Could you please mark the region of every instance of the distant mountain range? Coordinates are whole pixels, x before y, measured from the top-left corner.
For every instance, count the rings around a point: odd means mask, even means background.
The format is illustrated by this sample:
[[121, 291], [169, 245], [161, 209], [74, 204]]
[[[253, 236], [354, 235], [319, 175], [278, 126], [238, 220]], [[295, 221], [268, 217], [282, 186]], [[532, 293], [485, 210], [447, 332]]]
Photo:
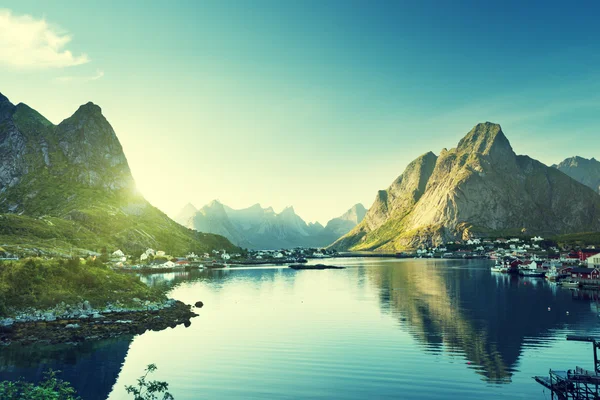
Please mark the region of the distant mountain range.
[[[561, 172], [566, 166], [549, 167], [527, 156], [516, 155], [499, 125], [487, 122], [478, 124], [451, 150], [443, 149], [438, 157], [431, 151], [413, 160], [387, 190], [379, 191], [364, 220], [332, 246], [337, 249], [393, 251], [414, 248], [425, 245], [436, 245], [473, 236], [512, 235], [524, 232], [543, 235], [600, 231], [600, 197], [597, 192], [597, 183], [592, 179], [586, 180], [594, 190]], [[577, 167], [569, 167], [569, 173], [582, 170], [582, 159], [577, 159]]]
[[117, 247], [127, 252], [140, 251], [150, 247], [167, 251], [173, 254], [185, 254], [190, 251], [200, 252], [216, 248], [236, 249], [225, 237], [194, 232], [176, 223], [149, 203], [138, 193], [121, 145], [113, 129], [101, 112], [100, 107], [90, 102], [81, 106], [74, 114], [56, 126], [36, 111], [22, 103], [14, 105], [0, 93], [0, 245], [18, 253], [26, 252], [59, 251], [69, 254], [74, 250], [100, 252], [103, 248], [114, 251]]
[[566, 159], [557, 165], [551, 166], [556, 168], [579, 182], [589, 187], [598, 193], [600, 193], [600, 162], [593, 158], [587, 159], [577, 156]]
[[293, 207], [288, 207], [279, 213], [275, 213], [272, 207], [262, 208], [259, 203], [245, 209], [235, 210], [215, 200], [198, 210], [191, 204], [187, 204], [174, 219], [183, 225], [198, 231], [218, 234], [226, 237], [239, 246], [252, 249], [273, 249], [299, 247], [321, 247], [329, 245], [360, 223], [366, 214], [366, 210], [362, 204], [356, 204], [340, 217], [330, 220], [325, 227], [318, 223], [307, 223], [295, 213]]

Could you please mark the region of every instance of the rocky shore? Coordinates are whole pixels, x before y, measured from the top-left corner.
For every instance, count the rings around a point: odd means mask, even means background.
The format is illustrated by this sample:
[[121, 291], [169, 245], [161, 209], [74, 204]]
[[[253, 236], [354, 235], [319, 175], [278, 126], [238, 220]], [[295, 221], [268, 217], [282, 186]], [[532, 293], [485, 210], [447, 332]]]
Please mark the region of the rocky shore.
[[127, 334], [140, 334], [148, 330], [157, 331], [183, 324], [188, 327], [191, 323], [190, 319], [198, 315], [191, 310], [190, 305], [171, 299], [160, 302], [151, 302], [134, 299], [135, 306], [127, 307], [119, 303], [115, 304], [110, 304], [101, 310], [92, 308], [89, 302], [85, 301], [74, 306], [62, 303], [50, 310], [30, 310], [18, 314], [13, 318], [0, 319], [0, 345], [7, 345], [13, 343], [25, 344], [40, 343], [75, 343], [84, 341], [109, 338]]

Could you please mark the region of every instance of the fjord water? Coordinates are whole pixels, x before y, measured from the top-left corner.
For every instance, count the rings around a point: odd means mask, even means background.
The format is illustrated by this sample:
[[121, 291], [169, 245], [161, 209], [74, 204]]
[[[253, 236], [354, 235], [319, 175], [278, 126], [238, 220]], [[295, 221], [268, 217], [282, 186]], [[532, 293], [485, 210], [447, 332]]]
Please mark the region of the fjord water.
[[46, 368], [60, 369], [87, 399], [128, 399], [123, 386], [134, 383], [147, 364], [155, 363], [159, 368], [152, 378], [169, 382], [171, 393], [178, 399], [262, 399], [319, 398], [355, 399], [376, 398], [471, 399], [492, 398], [548, 398], [549, 394], [530, 378], [534, 375], [546, 375], [549, 368], [567, 369], [579, 366], [593, 368], [591, 344], [565, 341], [566, 334], [600, 336], [600, 320], [593, 293], [562, 289], [543, 280], [490, 273], [488, 260], [430, 260], [363, 258], [327, 260], [348, 267], [344, 270], [302, 271], [273, 267], [199, 271], [141, 276], [148, 284], [173, 286], [170, 295], [189, 304], [201, 300], [205, 304], [190, 326], [79, 346], [13, 348], [0, 350], [0, 379], [14, 379], [21, 375], [34, 380]]

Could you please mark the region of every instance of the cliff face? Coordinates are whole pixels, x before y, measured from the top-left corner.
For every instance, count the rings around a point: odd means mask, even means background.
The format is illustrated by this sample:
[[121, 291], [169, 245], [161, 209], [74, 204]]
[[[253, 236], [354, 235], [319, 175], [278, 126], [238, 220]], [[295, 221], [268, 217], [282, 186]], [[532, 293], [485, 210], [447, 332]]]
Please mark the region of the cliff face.
[[598, 193], [600, 193], [600, 162], [593, 158], [587, 159], [577, 156], [566, 159], [559, 164], [552, 166], [579, 182], [589, 187]]
[[409, 164], [405, 171], [387, 190], [379, 192], [364, 221], [333, 245], [337, 249], [371, 250], [377, 249], [391, 251], [443, 243], [447, 241], [492, 234], [513, 234], [525, 230], [532, 234], [552, 234], [600, 230], [600, 197], [591, 190], [560, 172], [526, 156], [516, 156], [500, 126], [489, 122], [476, 125], [452, 150], [443, 150], [438, 157], [429, 152]]
[[138, 250], [144, 247], [169, 247], [178, 252], [206, 249], [213, 245], [234, 248], [224, 237], [194, 233], [177, 224], [147, 202], [135, 189], [135, 184], [119, 140], [98, 106], [91, 103], [84, 104], [71, 116], [56, 126], [36, 111], [24, 104], [13, 105], [5, 96], [0, 95], [0, 219], [0, 237], [4, 243], [14, 243], [41, 246], [49, 239], [54, 243], [45, 247], [77, 245], [95, 251], [102, 247], [121, 247], [125, 250]]
[[55, 126], [37, 112], [24, 104], [13, 105], [3, 95], [0, 99], [0, 189], [0, 212], [9, 212], [33, 214], [47, 213], [49, 208], [58, 210], [66, 205], [65, 188], [61, 189], [64, 195], [48, 196], [48, 191], [55, 191], [57, 187], [68, 183], [75, 195], [79, 188], [84, 188], [114, 192], [125, 191], [134, 194], [135, 186], [123, 151], [114, 131], [102, 114], [100, 107], [90, 103], [83, 105], [69, 118]]

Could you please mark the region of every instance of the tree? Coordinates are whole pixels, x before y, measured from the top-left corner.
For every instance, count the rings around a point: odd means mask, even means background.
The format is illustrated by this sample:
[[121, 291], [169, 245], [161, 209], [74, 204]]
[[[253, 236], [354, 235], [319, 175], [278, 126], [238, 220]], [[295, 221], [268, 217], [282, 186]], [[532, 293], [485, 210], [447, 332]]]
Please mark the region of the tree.
[[[134, 395], [134, 400], [174, 400], [174, 398], [168, 391], [168, 383], [157, 381], [146, 381], [147, 376], [157, 370], [156, 364], [149, 364], [145, 370], [145, 373], [142, 377], [138, 378], [138, 385], [134, 386], [130, 385], [125, 387], [127, 393]], [[162, 398], [156, 396], [162, 394]]]
[[69, 383], [59, 379], [55, 376], [61, 371], [50, 370], [44, 373], [44, 380], [37, 385], [20, 380], [15, 382], [7, 381], [0, 382], [0, 399], [45, 400], [51, 399], [56, 400], [82, 400], [76, 394], [75, 390]]

